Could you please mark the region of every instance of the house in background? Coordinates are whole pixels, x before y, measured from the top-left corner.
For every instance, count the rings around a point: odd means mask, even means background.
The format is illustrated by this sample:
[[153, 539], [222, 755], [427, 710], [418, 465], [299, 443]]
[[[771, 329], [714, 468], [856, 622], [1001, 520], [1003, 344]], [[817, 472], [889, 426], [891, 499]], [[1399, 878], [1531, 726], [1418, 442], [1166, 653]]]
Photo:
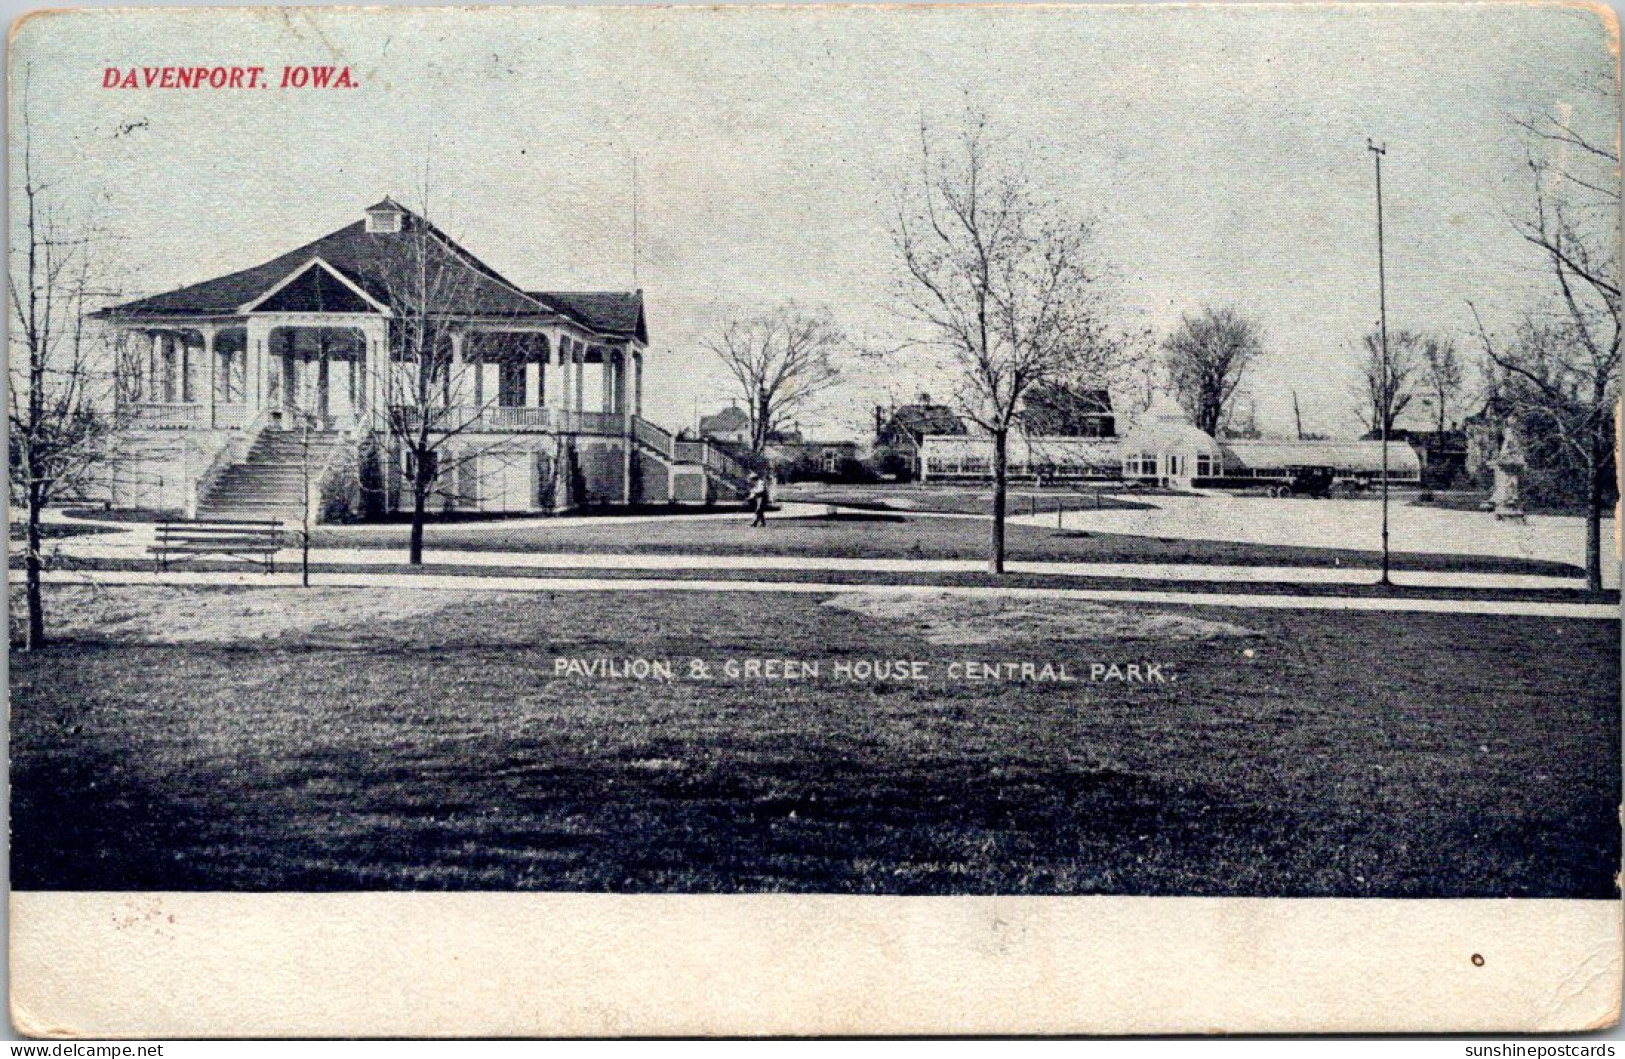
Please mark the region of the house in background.
[[751, 430], [748, 413], [736, 401], [732, 403], [714, 414], [702, 416], [699, 421], [699, 436], [730, 455], [742, 466], [754, 472], [767, 474], [777, 481], [873, 481], [874, 474], [862, 460], [859, 443], [847, 440], [809, 440], [794, 423], [783, 429], [770, 432], [760, 456], [750, 452]]
[[728, 444], [748, 446], [751, 442], [751, 427], [749, 415], [737, 402], [732, 402], [729, 406], [714, 414], [701, 417], [698, 425], [699, 437]]
[[796, 432], [780, 440], [771, 441], [766, 448], [767, 459], [776, 480], [785, 482], [806, 481], [847, 482], [875, 480], [873, 473], [862, 460], [858, 442], [847, 440], [808, 440]]
[[962, 419], [946, 405], [933, 403], [929, 394], [922, 393], [916, 402], [889, 408], [876, 405], [874, 457], [880, 474], [913, 480], [921, 478], [924, 467], [921, 451], [923, 440], [930, 436], [966, 436], [967, 429]]
[[1051, 437], [1110, 438], [1117, 436], [1116, 419], [1110, 393], [1105, 389], [1079, 389], [1057, 383], [1034, 386], [1023, 403], [1021, 418], [1022, 428], [1032, 436]]
[[[739, 468], [704, 442], [683, 443], [642, 416], [648, 341], [642, 291], [558, 292], [524, 289], [489, 267], [426, 220], [387, 197], [350, 225], [249, 269], [101, 310], [93, 315], [117, 333], [121, 370], [116, 412], [122, 441], [108, 499], [121, 506], [169, 508], [216, 517], [298, 518], [310, 495], [309, 477], [324, 497], [359, 494], [369, 479], [377, 483], [370, 506], [396, 510], [411, 499], [401, 483], [410, 470], [388, 427], [406, 415], [426, 415], [433, 429], [444, 427], [447, 474], [436, 490], [447, 510], [549, 511], [580, 506], [703, 501], [736, 488]], [[414, 402], [414, 371], [401, 320], [413, 301], [404, 279], [421, 265], [436, 274], [436, 294], [415, 299], [444, 338], [450, 365], [442, 392]]]

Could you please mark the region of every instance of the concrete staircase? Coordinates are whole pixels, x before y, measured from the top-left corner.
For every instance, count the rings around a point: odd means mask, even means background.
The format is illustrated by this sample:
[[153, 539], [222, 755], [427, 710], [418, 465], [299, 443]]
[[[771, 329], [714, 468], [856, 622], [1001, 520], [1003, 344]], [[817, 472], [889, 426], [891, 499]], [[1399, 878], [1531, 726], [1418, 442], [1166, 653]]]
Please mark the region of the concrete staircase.
[[200, 519], [235, 519], [280, 520], [292, 526], [303, 520], [306, 482], [313, 488], [319, 484], [325, 469], [342, 436], [337, 431], [312, 431], [308, 436], [308, 480], [303, 436], [300, 432], [265, 430], [257, 437], [245, 459], [224, 469], [200, 505], [196, 516]]
[[682, 440], [657, 425], [639, 417], [634, 417], [632, 436], [640, 451], [653, 455], [674, 475], [682, 471], [703, 473], [708, 498], [724, 500], [739, 500], [745, 498], [750, 488], [750, 471], [715, 442]]

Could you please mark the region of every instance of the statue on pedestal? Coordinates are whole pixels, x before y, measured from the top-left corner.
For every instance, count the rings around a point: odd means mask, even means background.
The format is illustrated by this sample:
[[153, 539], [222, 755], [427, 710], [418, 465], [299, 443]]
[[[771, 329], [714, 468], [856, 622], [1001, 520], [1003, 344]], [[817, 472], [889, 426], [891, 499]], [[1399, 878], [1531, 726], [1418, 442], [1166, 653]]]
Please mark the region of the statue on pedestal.
[[1494, 478], [1490, 502], [1497, 519], [1523, 519], [1525, 515], [1522, 504], [1521, 477], [1527, 467], [1527, 460], [1516, 423], [1509, 423], [1504, 433], [1500, 449], [1492, 463]]

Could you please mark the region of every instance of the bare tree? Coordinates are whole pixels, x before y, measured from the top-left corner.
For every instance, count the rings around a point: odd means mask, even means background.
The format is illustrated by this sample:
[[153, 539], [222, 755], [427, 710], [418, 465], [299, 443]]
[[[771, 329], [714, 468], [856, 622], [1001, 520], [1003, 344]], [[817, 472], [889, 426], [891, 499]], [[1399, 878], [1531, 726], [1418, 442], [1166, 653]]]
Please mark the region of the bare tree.
[[494, 402], [474, 400], [473, 361], [455, 356], [457, 346], [469, 333], [472, 319], [466, 308], [477, 285], [493, 282], [423, 215], [404, 210], [399, 233], [379, 233], [374, 237], [395, 244], [379, 256], [378, 280], [392, 312], [386, 363], [381, 366], [382, 414], [391, 453], [404, 459], [406, 483], [411, 492], [411, 525], [408, 562], [413, 566], [422, 564], [425, 522], [432, 497], [457, 495], [458, 469], [479, 457], [478, 449], [457, 443], [480, 423], [485, 409]]
[[1169, 376], [1178, 399], [1197, 427], [1216, 437], [1228, 421], [1232, 401], [1247, 369], [1262, 353], [1261, 333], [1256, 321], [1244, 317], [1231, 308], [1207, 308], [1197, 315], [1184, 315], [1179, 326], [1163, 343]]
[[726, 367], [749, 415], [751, 455], [760, 457], [772, 435], [784, 429], [795, 415], [804, 413], [816, 398], [840, 382], [842, 375], [835, 356], [845, 340], [826, 309], [807, 310], [789, 302], [773, 311], [746, 319], [729, 321], [719, 335], [703, 343]]
[[1450, 414], [1461, 398], [1464, 385], [1463, 368], [1453, 340], [1429, 337], [1423, 341], [1420, 353], [1419, 382], [1434, 410], [1436, 430], [1441, 439], [1450, 421]]
[[994, 478], [990, 570], [1002, 574], [1005, 560], [1005, 515], [1009, 433], [1033, 387], [1062, 381], [1103, 387], [1125, 361], [1132, 342], [1108, 326], [1102, 273], [1094, 261], [1093, 222], [1071, 216], [1058, 200], [1041, 195], [1018, 165], [1002, 165], [985, 116], [972, 113], [942, 152], [922, 122], [919, 180], [900, 199], [895, 236], [903, 266], [898, 295], [903, 314], [922, 329], [925, 345], [949, 364], [956, 380], [953, 401], [958, 412], [992, 438]]
[[25, 74], [20, 119], [20, 203], [14, 203], [8, 280], [13, 322], [8, 369], [8, 426], [10, 481], [13, 499], [25, 509], [24, 554], [27, 649], [46, 643], [46, 619], [43, 595], [42, 513], [52, 501], [81, 492], [106, 454], [114, 428], [109, 416], [116, 358], [105, 334], [86, 321], [87, 312], [115, 294], [102, 279], [100, 253], [107, 240], [89, 210], [72, 209], [54, 185], [39, 178]]
[[1531, 177], [1531, 205], [1512, 223], [1541, 261], [1550, 283], [1548, 297], [1526, 311], [1512, 339], [1494, 337], [1473, 308], [1490, 373], [1495, 401], [1511, 424], [1550, 440], [1551, 455], [1583, 477], [1586, 518], [1585, 564], [1588, 588], [1601, 589], [1601, 519], [1615, 489], [1614, 426], [1619, 399], [1620, 329], [1619, 261], [1620, 160], [1616, 144], [1620, 101], [1613, 67], [1595, 71], [1581, 87], [1586, 104], [1518, 121]]
[[1361, 404], [1360, 415], [1370, 433], [1393, 435], [1395, 423], [1414, 399], [1414, 381], [1421, 363], [1421, 350], [1425, 342], [1421, 335], [1407, 331], [1389, 332], [1385, 358], [1380, 334], [1374, 330], [1363, 337], [1364, 360], [1362, 364], [1358, 398]]

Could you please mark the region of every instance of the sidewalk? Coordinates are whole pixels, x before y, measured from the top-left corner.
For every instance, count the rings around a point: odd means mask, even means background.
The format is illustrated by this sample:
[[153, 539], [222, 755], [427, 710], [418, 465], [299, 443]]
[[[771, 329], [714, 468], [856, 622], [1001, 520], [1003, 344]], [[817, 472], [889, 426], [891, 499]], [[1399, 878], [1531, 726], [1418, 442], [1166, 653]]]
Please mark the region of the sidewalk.
[[[950, 595], [1285, 610], [1306, 610], [1516, 616], [1619, 621], [1621, 611], [1617, 605], [1513, 600], [1398, 599], [1374, 597], [1257, 595], [1242, 593], [1193, 593], [1172, 591], [918, 585], [862, 585], [791, 581], [682, 580], [645, 578], [544, 578], [481, 575], [415, 574], [398, 570], [388, 573], [319, 573], [318, 582], [322, 587], [378, 588], [383, 587], [446, 591], [565, 592], [735, 592], [801, 594]], [[153, 572], [92, 570], [47, 572], [45, 581], [52, 584], [233, 586], [238, 588], [299, 586], [298, 572], [261, 573]]]

